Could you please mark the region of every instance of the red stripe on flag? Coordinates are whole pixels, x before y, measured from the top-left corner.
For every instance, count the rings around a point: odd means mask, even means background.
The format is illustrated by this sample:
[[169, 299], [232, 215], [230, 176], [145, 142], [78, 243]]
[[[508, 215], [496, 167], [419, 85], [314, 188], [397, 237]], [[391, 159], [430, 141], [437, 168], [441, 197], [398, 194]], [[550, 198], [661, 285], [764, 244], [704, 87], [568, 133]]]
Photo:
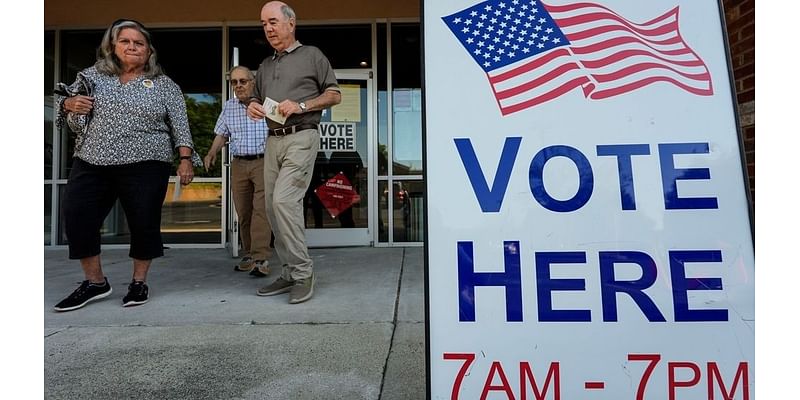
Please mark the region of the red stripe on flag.
[[677, 70], [667, 65], [656, 63], [638, 63], [636, 64], [630, 65], [617, 71], [603, 74], [592, 74], [592, 76], [597, 82], [602, 83], [618, 80], [637, 73], [654, 69], [663, 69], [672, 71], [690, 80], [696, 80], [700, 81], [709, 77], [707, 71], [699, 74], [691, 74]]
[[537, 57], [523, 65], [493, 76], [489, 76], [490, 83], [494, 85], [501, 82], [515, 77], [519, 75], [533, 70], [540, 67], [557, 58], [565, 56], [569, 58], [570, 54], [566, 48], [559, 48], [538, 58]]
[[[679, 87], [688, 92], [698, 95], [713, 95], [713, 90], [710, 85], [708, 89], [702, 89], [693, 87], [672, 78], [664, 76], [654, 76], [616, 87], [608, 88], [607, 87], [593, 92], [589, 95], [589, 98], [597, 100], [612, 97], [632, 91], [656, 82], [669, 82]], [[710, 74], [708, 77], [710, 82]]]
[[556, 68], [546, 73], [540, 75], [537, 78], [514, 87], [500, 91], [495, 92], [498, 99], [502, 100], [525, 92], [536, 88], [551, 81], [560, 76], [572, 70], [581, 69], [578, 65], [570, 62], [570, 63], [557, 66]]
[[636, 49], [632, 49], [630, 50], [623, 50], [603, 58], [595, 60], [585, 60], [581, 62], [586, 68], [601, 68], [630, 57], [639, 56], [645, 56], [652, 57], [671, 64], [688, 67], [696, 67], [705, 66], [701, 60], [670, 60], [652, 52]]
[[[568, 12], [585, 8], [599, 8], [607, 11], [610, 13], [617, 15], [614, 11], [602, 5], [590, 3], [572, 3], [574, 4], [560, 5], [551, 5], [543, 4], [545, 8], [551, 15], [554, 13], [561, 13]], [[649, 25], [657, 23], [669, 17], [673, 13], [677, 13], [678, 7], [677, 7], [651, 20], [637, 25]]]
[[[619, 31], [626, 32], [630, 32], [630, 30], [625, 27], [616, 25], [605, 25], [574, 32], [566, 34], [567, 38], [572, 42], [578, 41], [611, 32]], [[645, 41], [656, 44], [663, 45], [678, 43], [680, 43], [680, 39], [677, 36], [661, 40], [643, 39]]]
[[548, 101], [556, 98], [568, 92], [589, 82], [588, 78], [584, 77], [577, 77], [544, 94], [534, 97], [519, 103], [503, 107], [501, 105], [501, 112], [504, 116]]
[[580, 47], [571, 47], [574, 54], [581, 55], [588, 55], [609, 49], [610, 48], [632, 43], [637, 44], [642, 44], [650, 48], [655, 52], [667, 55], [680, 55], [692, 53], [691, 50], [686, 47], [672, 50], [659, 50], [650, 45], [646, 42], [638, 38], [632, 37], [621, 37], [617, 38], [606, 40], [589, 45]]
[[[559, 26], [564, 30], [572, 26], [602, 20], [611, 20], [616, 22], [627, 28], [628, 30], [644, 36], [650, 36], [661, 35], [675, 29], [676, 21], [674, 22], [653, 28], [643, 28], [644, 24], [638, 26], [629, 22], [616, 14], [603, 12], [594, 12], [571, 17], [556, 19]], [[671, 12], [663, 15], [669, 17]]]

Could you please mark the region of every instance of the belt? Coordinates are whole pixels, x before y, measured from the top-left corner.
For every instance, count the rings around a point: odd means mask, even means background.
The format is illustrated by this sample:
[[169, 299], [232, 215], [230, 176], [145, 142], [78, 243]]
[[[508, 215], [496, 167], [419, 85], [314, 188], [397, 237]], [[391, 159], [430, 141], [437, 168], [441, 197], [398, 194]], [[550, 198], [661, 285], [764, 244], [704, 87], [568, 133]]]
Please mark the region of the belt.
[[264, 157], [264, 154], [262, 153], [263, 154], [245, 155], [238, 155], [234, 156], [235, 159], [254, 160], [260, 159]]
[[285, 136], [299, 131], [311, 129], [315, 130], [319, 129], [317, 124], [304, 123], [306, 124], [300, 124], [287, 126], [279, 128], [269, 129], [269, 135], [274, 136]]

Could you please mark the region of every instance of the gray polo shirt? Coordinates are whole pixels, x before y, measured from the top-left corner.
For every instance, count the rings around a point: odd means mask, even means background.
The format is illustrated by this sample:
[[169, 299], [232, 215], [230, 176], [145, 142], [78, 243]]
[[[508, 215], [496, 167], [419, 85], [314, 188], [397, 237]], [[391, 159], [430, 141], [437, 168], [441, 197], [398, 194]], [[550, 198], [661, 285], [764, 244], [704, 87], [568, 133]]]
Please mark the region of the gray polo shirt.
[[[288, 99], [296, 102], [303, 102], [317, 97], [327, 90], [340, 91], [333, 69], [329, 61], [319, 49], [313, 46], [302, 45], [298, 40], [293, 45], [281, 52], [277, 52], [272, 56], [265, 59], [258, 68], [255, 89], [255, 95], [263, 101], [266, 96], [276, 101], [281, 102]], [[293, 114], [286, 121], [285, 126], [307, 123], [319, 124], [321, 117], [322, 111], [313, 111], [301, 114]], [[281, 128], [279, 124], [271, 120], [267, 120], [270, 129]]]

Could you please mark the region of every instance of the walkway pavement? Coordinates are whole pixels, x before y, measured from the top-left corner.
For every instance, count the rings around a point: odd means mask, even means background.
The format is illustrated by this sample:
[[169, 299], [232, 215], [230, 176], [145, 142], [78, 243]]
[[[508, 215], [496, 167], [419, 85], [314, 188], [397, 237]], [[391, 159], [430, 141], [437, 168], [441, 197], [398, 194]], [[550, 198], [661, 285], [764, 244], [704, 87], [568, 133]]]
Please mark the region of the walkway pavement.
[[423, 248], [333, 248], [311, 250], [317, 278], [314, 298], [300, 305], [288, 305], [288, 295], [257, 297], [256, 290], [279, 276], [277, 269], [264, 279], [233, 271], [234, 261], [224, 249], [171, 249], [153, 263], [148, 280], [152, 296], [146, 305], [128, 308], [121, 307], [132, 269], [125, 250], [108, 250], [103, 253], [104, 269], [114, 291], [109, 297], [72, 312], [56, 313], [51, 307], [77, 287], [83, 278], [78, 262], [69, 260], [63, 250], [45, 250], [44, 331], [44, 398], [51, 399], [425, 399]]

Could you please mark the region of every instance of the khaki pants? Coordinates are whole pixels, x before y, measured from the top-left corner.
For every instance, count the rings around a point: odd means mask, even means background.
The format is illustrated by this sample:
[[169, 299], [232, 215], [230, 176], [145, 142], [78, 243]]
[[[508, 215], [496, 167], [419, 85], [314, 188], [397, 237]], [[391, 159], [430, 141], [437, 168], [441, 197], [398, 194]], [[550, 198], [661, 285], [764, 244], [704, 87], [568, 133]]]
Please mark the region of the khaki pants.
[[239, 231], [242, 242], [243, 256], [249, 256], [256, 260], [267, 260], [273, 255], [270, 246], [270, 237], [271, 227], [266, 214], [265, 203], [264, 178], [263, 180], [264, 164], [262, 159], [248, 160], [233, 158], [231, 165], [231, 185], [234, 203], [239, 220]]
[[275, 236], [275, 251], [283, 266], [281, 275], [285, 280], [292, 281], [311, 277], [313, 270], [313, 264], [307, 249], [303, 209], [303, 200], [311, 180], [314, 165], [319, 146], [319, 132], [313, 129], [300, 131], [286, 136], [268, 136], [264, 164], [264, 177], [267, 214]]

